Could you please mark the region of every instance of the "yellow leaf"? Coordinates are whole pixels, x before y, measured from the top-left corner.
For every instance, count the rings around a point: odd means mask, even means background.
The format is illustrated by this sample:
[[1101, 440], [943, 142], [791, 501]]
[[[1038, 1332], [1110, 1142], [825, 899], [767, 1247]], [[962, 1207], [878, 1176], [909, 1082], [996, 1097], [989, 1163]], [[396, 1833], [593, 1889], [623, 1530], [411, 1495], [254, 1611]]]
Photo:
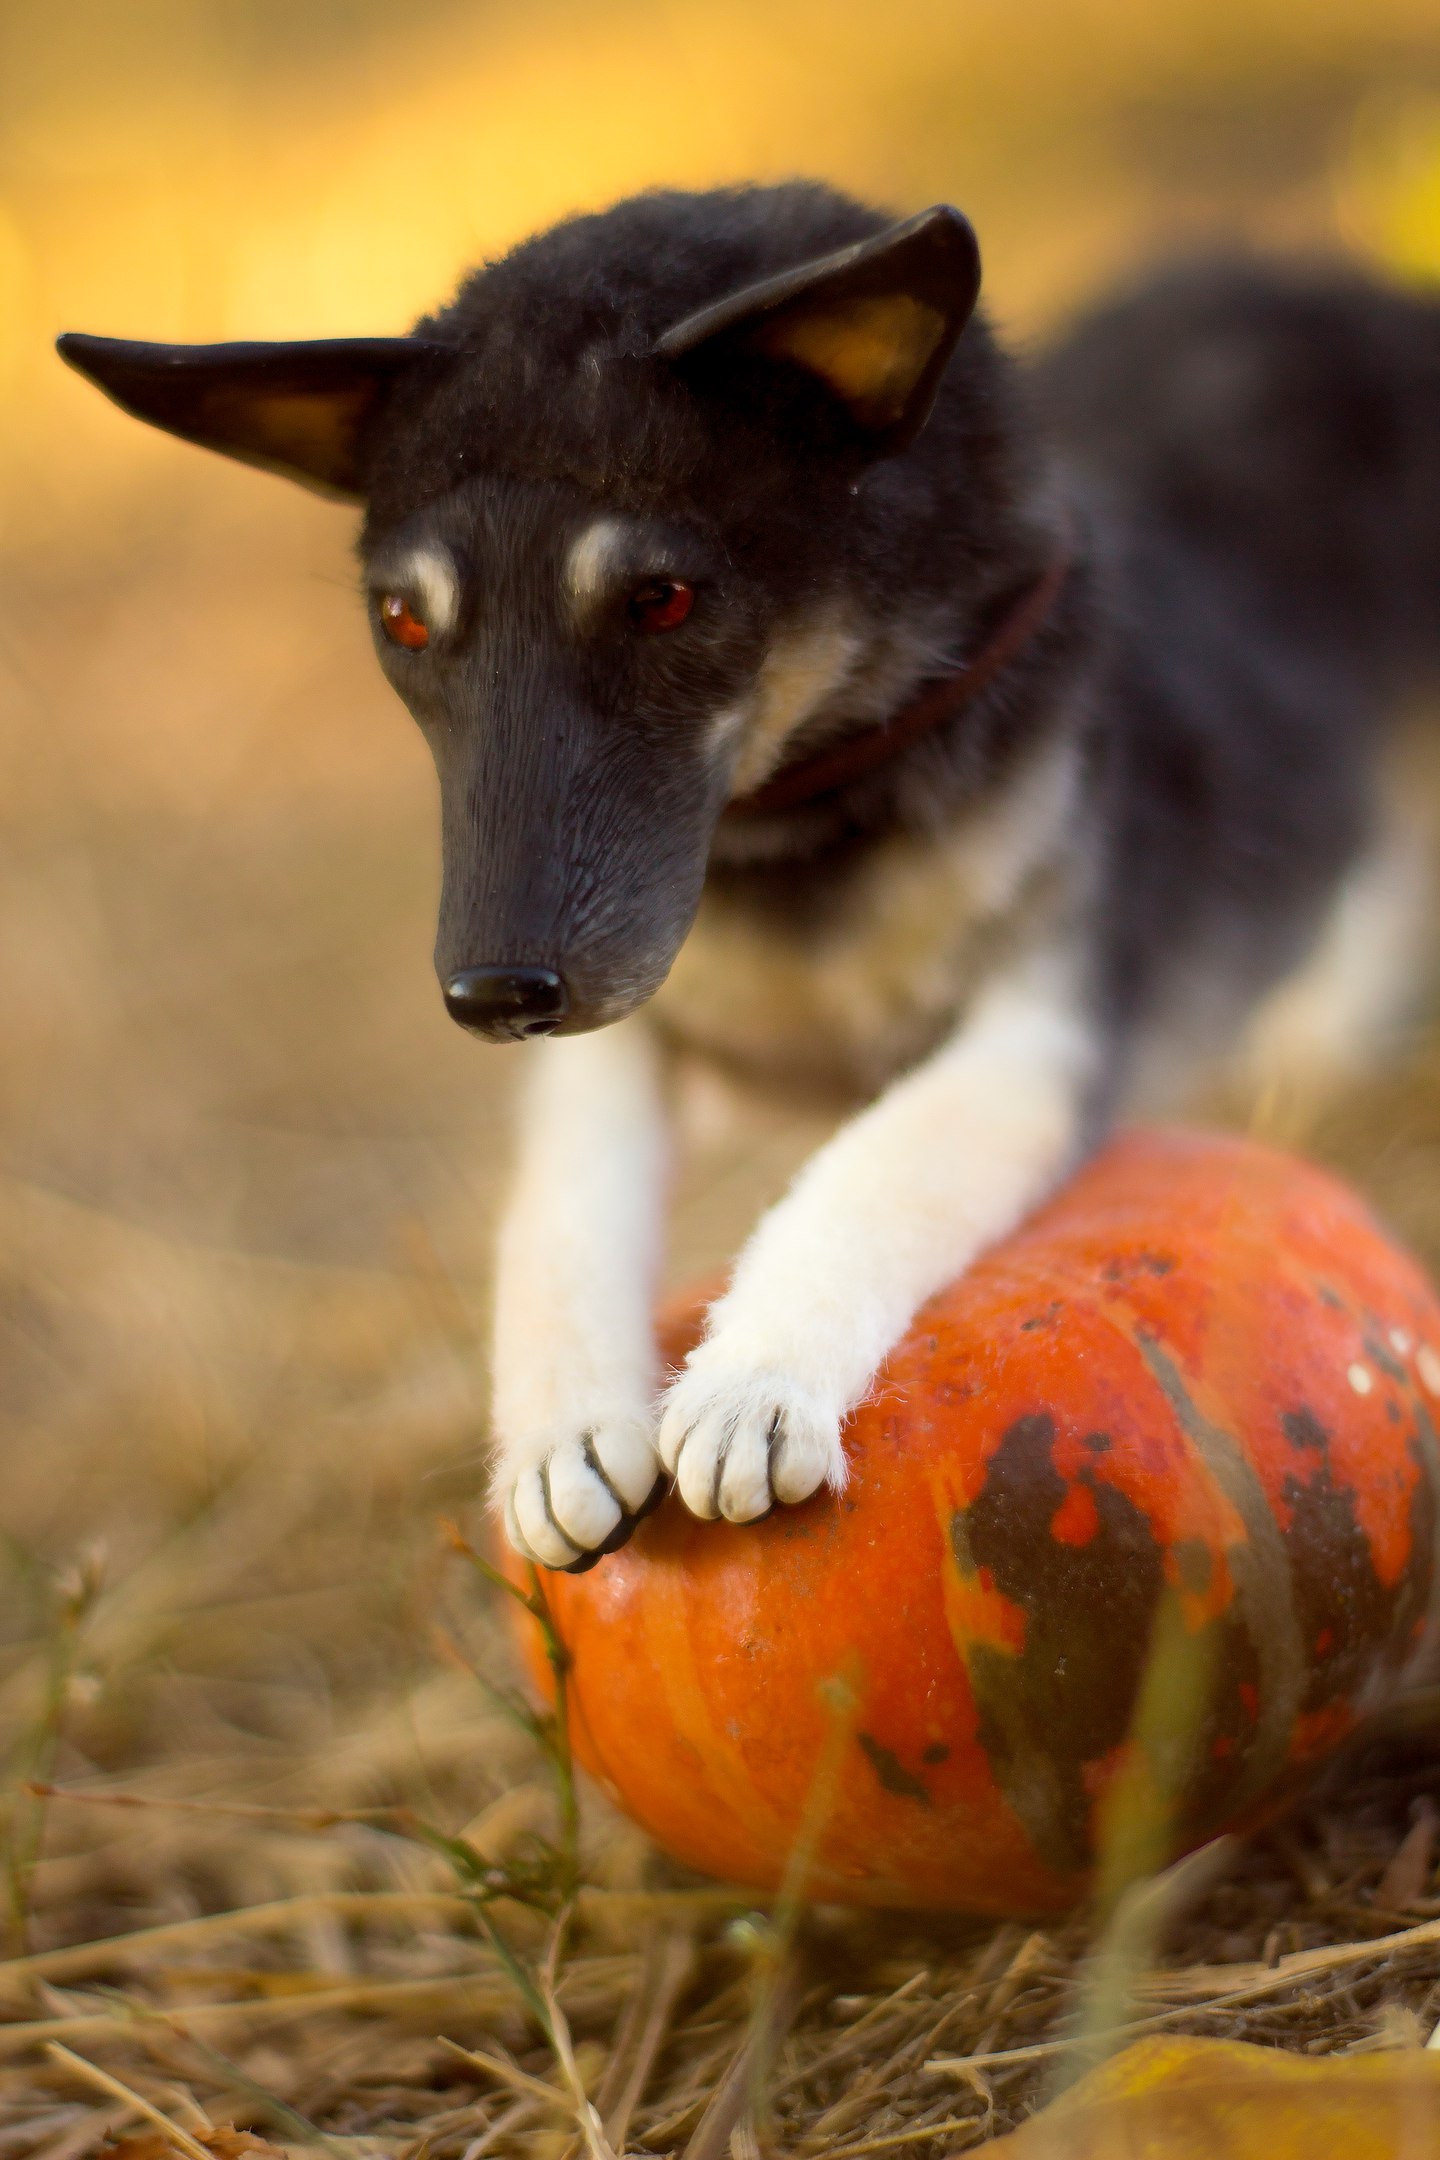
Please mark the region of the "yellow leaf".
[[1317, 2060], [1242, 2043], [1204, 2039], [1159, 2037], [1137, 2043], [1093, 2071], [1019, 2130], [987, 2147], [997, 2160], [1435, 2160], [1440, 2153], [1440, 2054], [1410, 2050]]

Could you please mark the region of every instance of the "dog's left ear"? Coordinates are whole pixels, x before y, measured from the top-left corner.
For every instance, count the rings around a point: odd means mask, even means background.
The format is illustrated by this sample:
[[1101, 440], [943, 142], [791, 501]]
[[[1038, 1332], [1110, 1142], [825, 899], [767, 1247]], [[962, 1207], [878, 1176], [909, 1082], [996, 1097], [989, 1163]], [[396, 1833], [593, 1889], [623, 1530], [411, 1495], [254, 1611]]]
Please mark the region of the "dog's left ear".
[[748, 287], [679, 321], [657, 341], [656, 353], [675, 362], [699, 358], [722, 366], [727, 352], [755, 355], [803, 368], [843, 405], [881, 454], [901, 449], [914, 439], [929, 416], [944, 368], [975, 306], [980, 286], [980, 250], [971, 226], [957, 210], [941, 204], [873, 237]]
[[355, 502], [363, 497], [365, 432], [387, 393], [402, 376], [446, 351], [413, 337], [188, 346], [147, 343], [70, 333], [57, 340], [60, 355], [130, 414], [192, 442], [296, 480], [321, 493]]

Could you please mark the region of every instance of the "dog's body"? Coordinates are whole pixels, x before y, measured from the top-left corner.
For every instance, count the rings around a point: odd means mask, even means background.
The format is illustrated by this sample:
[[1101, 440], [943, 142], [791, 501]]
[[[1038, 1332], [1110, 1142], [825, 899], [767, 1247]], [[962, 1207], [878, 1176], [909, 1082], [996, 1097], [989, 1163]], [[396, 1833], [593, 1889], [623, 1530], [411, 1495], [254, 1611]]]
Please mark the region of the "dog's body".
[[[455, 1015], [486, 1034], [540, 1033], [500, 1245], [495, 1371], [499, 1482], [512, 1541], [546, 1566], [580, 1566], [627, 1535], [669, 1468], [694, 1512], [745, 1519], [844, 1477], [839, 1425], [920, 1303], [1053, 1186], [1148, 1074], [1184, 1078], [1234, 1040], [1267, 991], [1308, 967], [1310, 1002], [1290, 999], [1293, 1055], [1343, 1057], [1403, 999], [1421, 884], [1385, 822], [1380, 777], [1387, 731], [1440, 660], [1440, 308], [1351, 280], [1222, 267], [1175, 274], [1108, 310], [1023, 376], [972, 314], [979, 269], [964, 221], [940, 211], [897, 228], [821, 188], [639, 198], [553, 231], [480, 274], [413, 340], [179, 355], [77, 339], [68, 355], [147, 419], [366, 501], [365, 556], [382, 659], [430, 738], [442, 781], [446, 868], [437, 961]], [[665, 1160], [661, 1047], [672, 1043], [771, 1086], [819, 1086], [864, 1102], [761, 1224], [656, 1420], [650, 1319]], [[870, 745], [836, 780], [831, 745]]]

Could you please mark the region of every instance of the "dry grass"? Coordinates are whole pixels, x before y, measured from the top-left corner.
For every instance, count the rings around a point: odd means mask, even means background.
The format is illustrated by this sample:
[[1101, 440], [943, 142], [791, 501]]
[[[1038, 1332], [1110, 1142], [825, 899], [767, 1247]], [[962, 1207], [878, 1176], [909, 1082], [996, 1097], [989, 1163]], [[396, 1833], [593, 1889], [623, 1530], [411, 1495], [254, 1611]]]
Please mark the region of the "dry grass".
[[[528, 1739], [461, 1658], [502, 1665], [494, 1612], [462, 1568], [444, 1605], [454, 1646], [411, 1696], [416, 1751], [427, 1762], [429, 1827], [391, 1767], [381, 1722], [340, 1750], [299, 1746], [259, 1780], [241, 1756], [151, 1775], [117, 1793], [113, 1779], [69, 1777], [70, 1800], [31, 1798], [48, 1816], [32, 1926], [89, 1910], [91, 1938], [14, 1957], [0, 1967], [0, 2151], [74, 2156], [161, 2111], [177, 2143], [218, 2123], [252, 2128], [286, 2144], [401, 2154], [560, 2153], [685, 2152], [688, 2159], [754, 2148], [851, 2156], [907, 2148], [961, 2150], [1011, 2123], [1056, 2084], [1083, 2049], [1098, 1946], [1086, 1915], [1048, 1928], [757, 1909], [739, 1895], [681, 1880], [591, 1798], [582, 1845], [570, 1843], [552, 1728]], [[1424, 2044], [1440, 2018], [1434, 1704], [1415, 1702], [1419, 1738], [1395, 1730], [1335, 1772], [1328, 1791], [1267, 1836], [1210, 1850], [1150, 1888], [1122, 2030], [1212, 2033], [1321, 2054]], [[462, 1825], [483, 1762], [495, 1795]], [[189, 1797], [218, 1784], [265, 1800]]]
[[[0, 1064], [0, 1772], [9, 1962], [0, 1964], [0, 2160], [85, 2160], [107, 2139], [244, 2160], [220, 2124], [287, 2144], [451, 2160], [634, 2152], [925, 2156], [978, 2145], [1050, 2090], [1104, 2017], [1320, 2051], [1417, 2044], [1440, 2022], [1440, 1917], [1430, 1708], [1347, 1765], [1284, 1826], [1137, 1895], [1098, 1945], [1085, 1915], [1053, 1928], [773, 1911], [679, 1876], [591, 1793], [570, 1848], [552, 1750], [493, 1696], [513, 1678], [505, 1617], [438, 1525], [480, 1519], [487, 1238], [509, 1070], [446, 1023], [427, 970], [435, 874], [430, 771], [365, 651], [351, 596], [347, 519], [255, 476], [147, 441], [51, 373], [41, 345], [62, 315], [101, 329], [220, 336], [277, 327], [368, 328], [430, 295], [473, 229], [488, 244], [566, 202], [646, 180], [809, 165], [907, 200], [956, 193], [980, 216], [1005, 317], [1028, 327], [1111, 265], [1197, 230], [1323, 241], [1337, 217], [1414, 268], [1434, 257], [1426, 145], [1391, 121], [1440, 66], [1433, 23], [1415, 0], [1195, 0], [1159, 13], [1116, 0], [1036, 12], [907, 8], [877, 75], [864, 7], [827, 11], [824, 66], [809, 6], [672, 9], [699, 97], [675, 98], [671, 50], [639, 8], [577, 39], [515, 11], [468, 25], [464, 66], [432, 96], [430, 46], [396, 57], [390, 9], [349, 6], [345, 71], [317, 32], [291, 49], [273, 5], [190, 10], [215, 36], [176, 41], [181, 6], [100, 37], [105, 9], [61, 0], [73, 47], [51, 82], [40, 10], [0, 27], [0, 377], [25, 420], [0, 443], [0, 998], [7, 1052]], [[1440, 1048], [1426, 1042], [1313, 1128], [1265, 1114], [1360, 1180], [1397, 1230], [1440, 1266]], [[677, 1197], [674, 1278], [714, 1265], [815, 1132], [784, 1110], [721, 1125], [700, 1105]], [[251, 79], [214, 26], [244, 18], [289, 72]]]

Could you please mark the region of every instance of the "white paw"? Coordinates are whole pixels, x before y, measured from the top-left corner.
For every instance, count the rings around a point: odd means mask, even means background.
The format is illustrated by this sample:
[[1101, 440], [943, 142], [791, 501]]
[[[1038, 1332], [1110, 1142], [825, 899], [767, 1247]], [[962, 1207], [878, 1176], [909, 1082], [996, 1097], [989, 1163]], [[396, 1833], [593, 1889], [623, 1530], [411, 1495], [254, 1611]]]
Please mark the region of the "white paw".
[[505, 1527], [511, 1544], [521, 1556], [552, 1569], [579, 1572], [626, 1541], [638, 1522], [663, 1495], [664, 1480], [646, 1419], [622, 1418], [601, 1422], [549, 1446], [507, 1449], [500, 1467]]
[[839, 1419], [832, 1409], [782, 1374], [755, 1369], [727, 1355], [722, 1335], [699, 1347], [665, 1397], [659, 1435], [660, 1456], [687, 1507], [696, 1517], [746, 1522], [764, 1515], [778, 1502], [794, 1504], [825, 1483], [838, 1490], [846, 1480], [846, 1465], [839, 1435]]

